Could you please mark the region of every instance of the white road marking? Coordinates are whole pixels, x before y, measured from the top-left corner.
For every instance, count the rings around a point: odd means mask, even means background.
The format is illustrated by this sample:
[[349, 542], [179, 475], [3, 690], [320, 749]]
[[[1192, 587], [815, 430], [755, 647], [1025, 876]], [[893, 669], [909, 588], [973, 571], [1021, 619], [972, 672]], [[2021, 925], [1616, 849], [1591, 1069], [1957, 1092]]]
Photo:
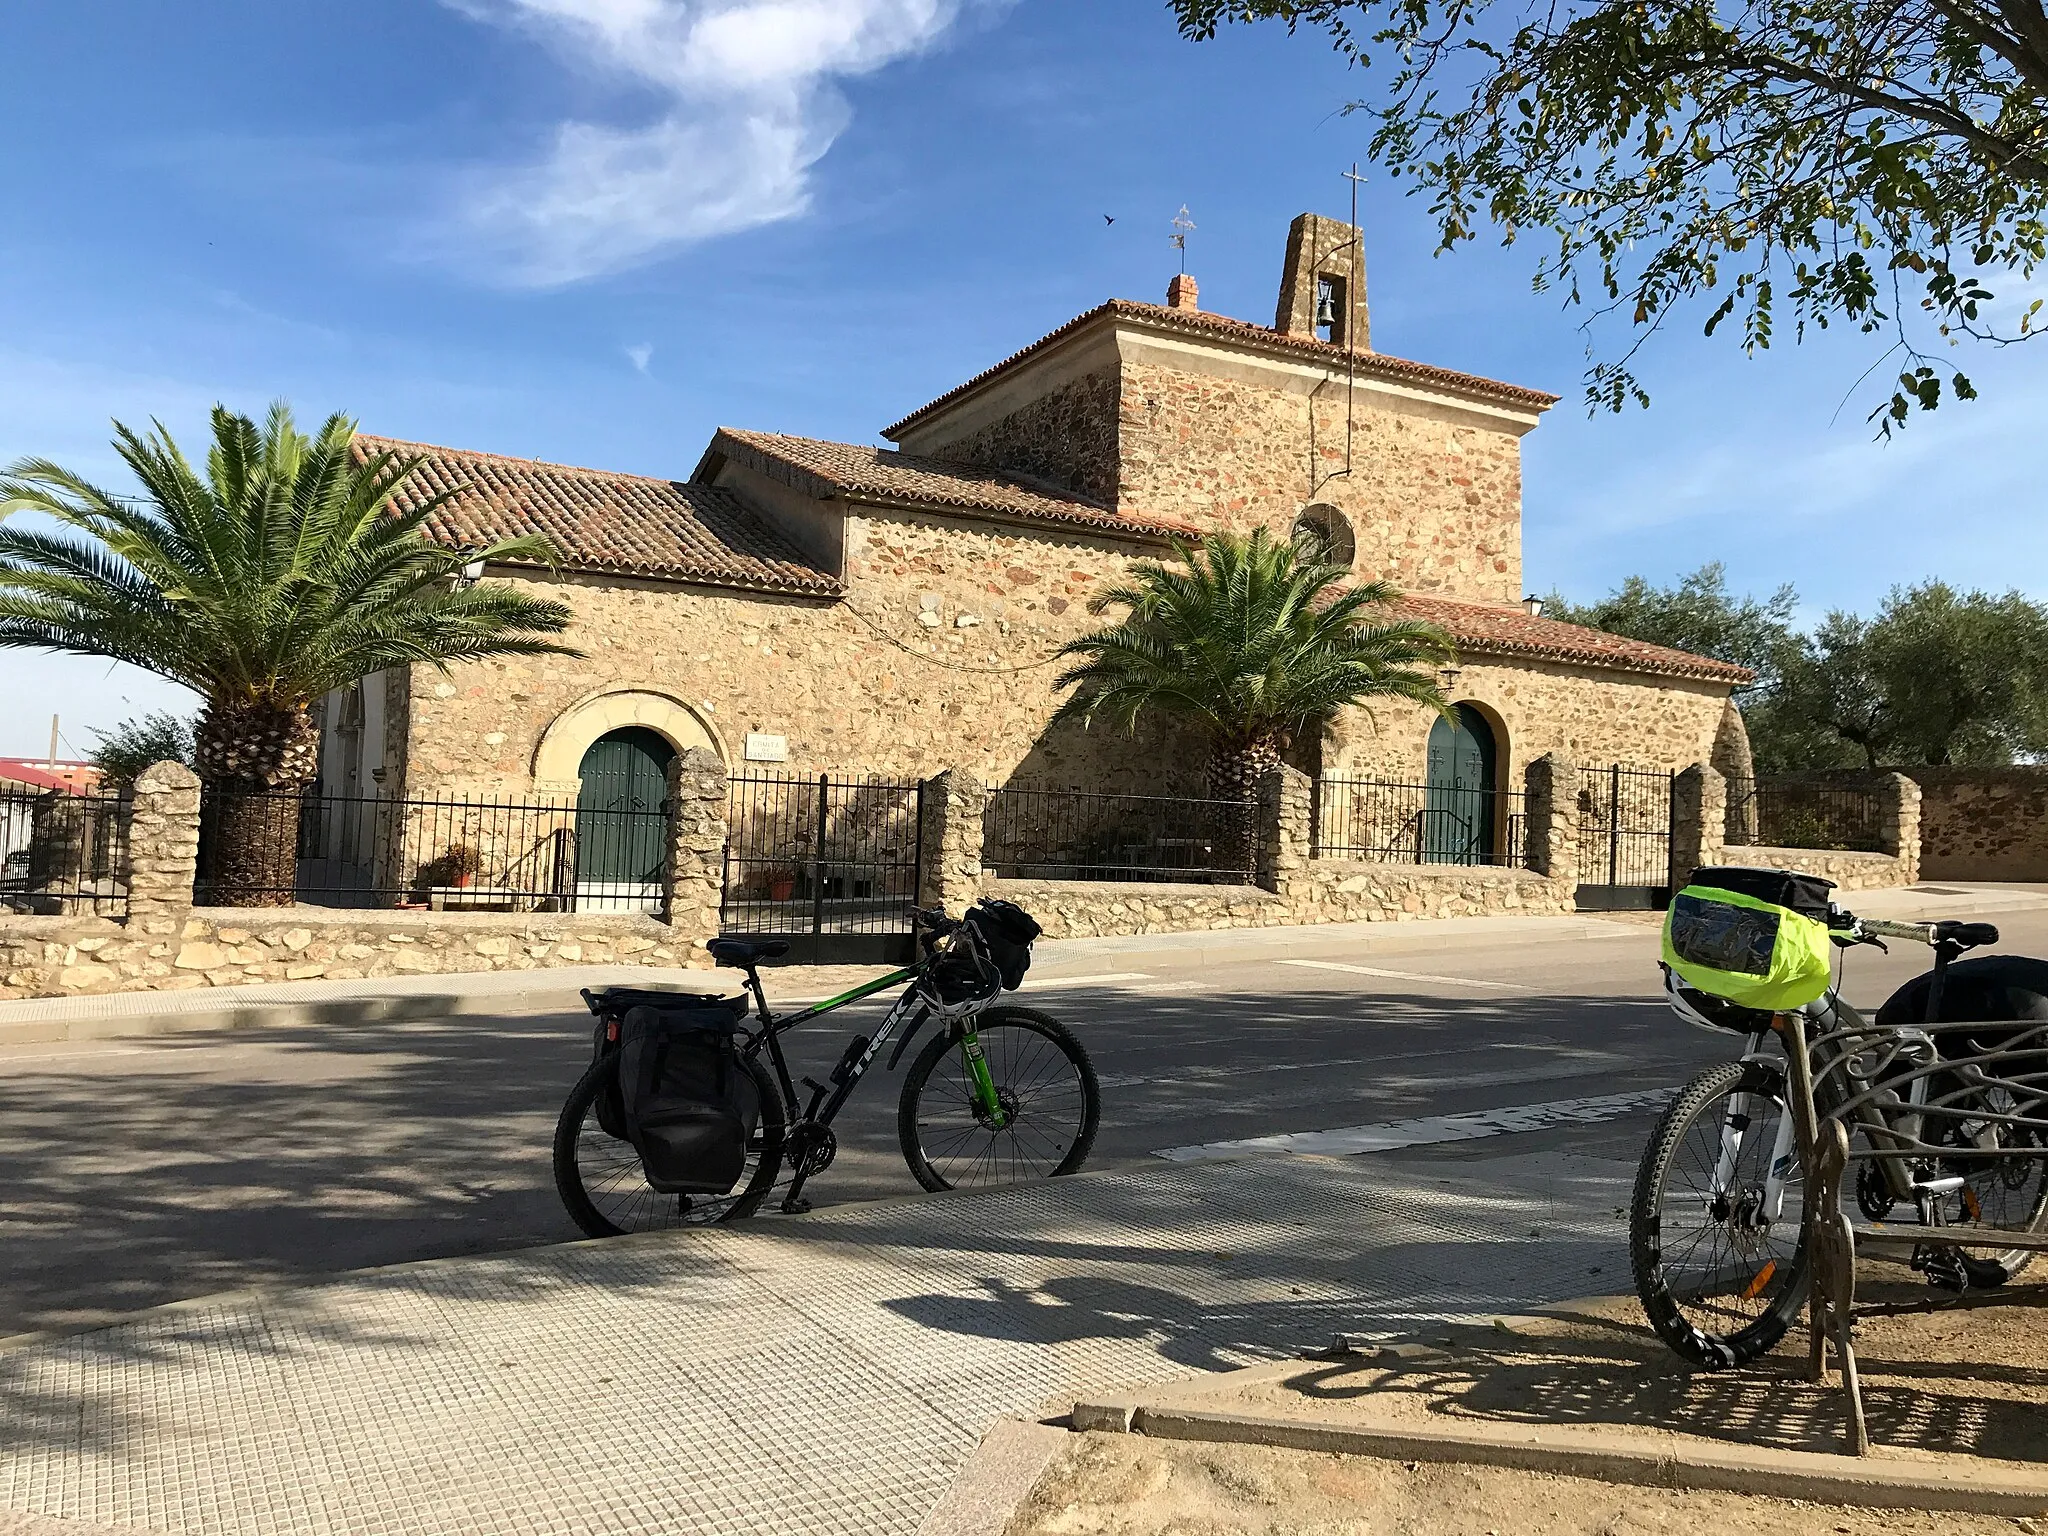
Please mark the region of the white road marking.
[[1263, 1153], [1340, 1156], [1546, 1129], [1558, 1125], [1595, 1123], [1665, 1106], [1679, 1091], [1677, 1087], [1531, 1104], [1320, 1131], [1294, 1133], [1157, 1150], [1152, 1155], [1176, 1162], [1225, 1160]]
[[1056, 977], [1027, 980], [1024, 990], [1037, 990], [1111, 984], [1136, 981], [1147, 981], [1153, 979], [1152, 973], [1105, 973], [1101, 974], [1072, 977]]
[[1297, 959], [1283, 959], [1278, 964], [1350, 973], [1375, 977], [1505, 989], [1524, 992], [1532, 989], [1523, 984], [1386, 969], [1344, 963]]

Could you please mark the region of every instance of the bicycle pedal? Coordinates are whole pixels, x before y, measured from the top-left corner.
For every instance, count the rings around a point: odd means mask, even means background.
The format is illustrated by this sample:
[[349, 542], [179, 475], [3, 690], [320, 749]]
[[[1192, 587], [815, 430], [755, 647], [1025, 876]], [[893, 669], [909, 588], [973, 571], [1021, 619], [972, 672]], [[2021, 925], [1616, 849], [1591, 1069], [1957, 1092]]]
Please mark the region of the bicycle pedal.
[[1954, 1249], [1943, 1245], [1918, 1244], [1915, 1248], [1911, 1262], [1913, 1268], [1924, 1273], [1930, 1285], [1940, 1289], [1960, 1293], [1970, 1288], [1970, 1277], [1962, 1255]]
[[812, 1203], [809, 1199], [795, 1196], [785, 1197], [781, 1204], [780, 1209], [785, 1214], [797, 1215], [809, 1213], [813, 1208]]

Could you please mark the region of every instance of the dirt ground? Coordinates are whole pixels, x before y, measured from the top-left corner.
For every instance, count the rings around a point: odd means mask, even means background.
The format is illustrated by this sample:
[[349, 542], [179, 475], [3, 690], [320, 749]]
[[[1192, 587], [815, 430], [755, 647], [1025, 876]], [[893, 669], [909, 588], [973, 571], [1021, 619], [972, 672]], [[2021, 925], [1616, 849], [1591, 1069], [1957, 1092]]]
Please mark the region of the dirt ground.
[[[1536, 1317], [1424, 1330], [1403, 1343], [1399, 1360], [1365, 1355], [1304, 1363], [1283, 1377], [1234, 1386], [1226, 1376], [1181, 1403], [1215, 1410], [1339, 1423], [1581, 1426], [1627, 1437], [1670, 1434], [1710, 1441], [1819, 1452], [1840, 1450], [1845, 1412], [1836, 1376], [1817, 1384], [1804, 1378], [1806, 1336], [1802, 1325], [1761, 1362], [1744, 1370], [1699, 1373], [1678, 1360], [1651, 1334], [1633, 1297], [1577, 1302]], [[1908, 1459], [1963, 1455], [2037, 1469], [2048, 1462], [2048, 1286], [2031, 1284], [1972, 1296], [1945, 1310], [1859, 1319], [1855, 1338], [1869, 1429], [1881, 1454]], [[1924, 1284], [1874, 1278], [1907, 1273], [1895, 1266], [1868, 1264], [1860, 1301], [1920, 1305], [1932, 1294]]]
[[1132, 1435], [1078, 1434], [1007, 1527], [1006, 1536], [1461, 1536], [1646, 1536], [1650, 1533], [1740, 1532], [1750, 1536], [2009, 1536], [2030, 1528], [2005, 1517], [1842, 1508], [1737, 1495], [1653, 1489], [1489, 1468], [1398, 1462], [1260, 1447], [1165, 1442]]
[[[1498, 1469], [1092, 1434], [1076, 1435], [1009, 1527], [1009, 1536], [1396, 1536], [1606, 1536], [1669, 1531], [1865, 1536], [2028, 1532], [2048, 1536], [2048, 1520], [1848, 1509], [1738, 1495], [1653, 1489]], [[1809, 1451], [1839, 1451], [1843, 1416], [1838, 1386], [1805, 1381], [1803, 1330], [1747, 1371], [1692, 1372], [1655, 1340], [1633, 1298], [1598, 1298], [1527, 1318], [1422, 1328], [1385, 1352], [1300, 1361], [1298, 1369], [1246, 1373], [1170, 1388], [1172, 1407], [1356, 1425], [1548, 1425]], [[2048, 1459], [2048, 1285], [2035, 1284], [1935, 1311], [1860, 1319], [1855, 1336], [1876, 1451], [1898, 1459], [1952, 1463], [1960, 1456], [2038, 1474]], [[1859, 1300], [1918, 1305], [1930, 1298], [1926, 1287], [1883, 1278], [1873, 1265]]]

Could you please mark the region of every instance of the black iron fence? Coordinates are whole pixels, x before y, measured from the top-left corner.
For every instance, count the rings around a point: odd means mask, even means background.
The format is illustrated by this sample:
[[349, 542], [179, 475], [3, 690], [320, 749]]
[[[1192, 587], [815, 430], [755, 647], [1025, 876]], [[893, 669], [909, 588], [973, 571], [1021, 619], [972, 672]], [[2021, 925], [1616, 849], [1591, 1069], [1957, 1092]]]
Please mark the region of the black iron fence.
[[918, 896], [924, 789], [917, 780], [869, 776], [805, 776], [757, 772], [733, 777], [728, 786], [728, 838], [721, 928], [728, 934], [774, 935], [792, 940], [792, 959], [827, 961], [908, 960], [911, 947], [911, 916]]
[[1317, 785], [1312, 845], [1315, 857], [1391, 862], [1520, 867], [1525, 862], [1526, 794], [1521, 792], [1367, 779], [1323, 778]]
[[282, 896], [317, 906], [475, 911], [665, 914], [670, 825], [667, 810], [580, 805], [572, 799], [427, 799], [209, 790], [203, 797], [195, 900], [202, 905], [270, 904]]
[[1885, 808], [1879, 791], [1873, 787], [1742, 778], [1728, 780], [1725, 837], [1726, 845], [1878, 852], [1885, 850]]
[[1670, 770], [1613, 765], [1581, 767], [1575, 798], [1580, 842], [1580, 907], [1661, 906], [1671, 889], [1672, 792], [1675, 775]]
[[1256, 869], [1256, 804], [1246, 801], [1104, 793], [1025, 787], [991, 788], [984, 816], [982, 863], [1001, 877], [1127, 882], [1249, 883]]
[[127, 911], [125, 870], [130, 805], [117, 794], [0, 789], [0, 910], [29, 914], [73, 916], [121, 916]]

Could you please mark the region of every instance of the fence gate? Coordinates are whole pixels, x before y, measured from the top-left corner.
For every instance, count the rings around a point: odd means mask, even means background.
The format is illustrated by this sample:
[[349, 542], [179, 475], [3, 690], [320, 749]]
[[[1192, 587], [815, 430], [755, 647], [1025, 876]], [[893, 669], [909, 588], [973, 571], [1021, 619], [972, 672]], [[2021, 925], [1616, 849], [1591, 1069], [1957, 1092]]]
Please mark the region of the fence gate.
[[721, 927], [723, 934], [790, 940], [788, 963], [908, 963], [915, 951], [911, 917], [919, 887], [923, 810], [923, 787], [916, 779], [805, 777], [755, 773], [736, 776], [729, 781], [728, 826]]
[[1663, 909], [1671, 895], [1672, 791], [1675, 774], [1665, 770], [1632, 769], [1618, 765], [1581, 768], [1577, 803], [1580, 844], [1580, 877], [1575, 899], [1580, 910]]

